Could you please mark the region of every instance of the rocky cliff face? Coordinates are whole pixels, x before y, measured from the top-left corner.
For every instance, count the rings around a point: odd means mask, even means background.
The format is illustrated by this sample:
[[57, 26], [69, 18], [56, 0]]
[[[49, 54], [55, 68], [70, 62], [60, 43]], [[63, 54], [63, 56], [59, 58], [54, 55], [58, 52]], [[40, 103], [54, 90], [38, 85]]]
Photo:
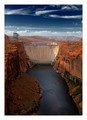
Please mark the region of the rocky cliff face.
[[66, 81], [69, 88], [69, 92], [76, 104], [79, 110], [79, 113], [82, 114], [82, 40], [80, 40], [75, 42], [71, 42], [61, 43], [60, 45], [59, 52], [57, 57], [57, 61], [55, 65], [54, 64], [54, 68], [58, 70], [58, 71], [61, 75], [61, 76], [65, 78]]
[[15, 79], [15, 75], [17, 78], [17, 75], [21, 72], [25, 72], [27, 70], [27, 66], [28, 62], [30, 62], [28, 58], [27, 60], [27, 56], [23, 47], [23, 44], [20, 42], [8, 41], [6, 38], [6, 42], [4, 43], [6, 43], [5, 50], [5, 66], [6, 72], [4, 73], [7, 73], [7, 77], [6, 78], [10, 80], [11, 78], [11, 74]]
[[[36, 79], [32, 78], [23, 72], [26, 72], [27, 68], [27, 66], [28, 64], [30, 68], [31, 66], [31, 62], [27, 56], [22, 42], [9, 41], [8, 36], [5, 35], [5, 114], [26, 114], [28, 112], [33, 110], [34, 108], [32, 109], [32, 105], [33, 107], [35, 107], [37, 101], [39, 101], [40, 97], [40, 89], [39, 84], [38, 84]], [[30, 100], [29, 106], [28, 103], [26, 106], [26, 101], [23, 97], [28, 96], [26, 95], [30, 96], [28, 100]], [[36, 91], [34, 91], [32, 90], [32, 86], [36, 87]], [[24, 85], [27, 92], [22, 92], [24, 88], [23, 89]], [[21, 99], [21, 97], [19, 101], [17, 99], [21, 96], [22, 96], [23, 100], [23, 101]], [[32, 94], [34, 94], [39, 97], [36, 97], [36, 101], [35, 98], [35, 96]], [[33, 105], [33, 100], [35, 105], [34, 106]], [[19, 106], [21, 105], [22, 107], [22, 108]], [[19, 109], [17, 108], [21, 108], [22, 109]], [[25, 82], [27, 81], [28, 83]], [[26, 87], [28, 86], [29, 88]], [[25, 104], [24, 106], [22, 105]], [[21, 103], [21, 101], [23, 102]], [[39, 104], [38, 102], [37, 104]]]

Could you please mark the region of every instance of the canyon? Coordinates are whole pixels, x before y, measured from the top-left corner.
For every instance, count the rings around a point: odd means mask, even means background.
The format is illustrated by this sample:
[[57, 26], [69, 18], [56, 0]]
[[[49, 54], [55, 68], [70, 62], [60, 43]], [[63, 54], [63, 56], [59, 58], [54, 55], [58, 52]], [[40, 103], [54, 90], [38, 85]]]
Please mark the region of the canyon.
[[[5, 35], [5, 114], [19, 115], [28, 114], [33, 114], [33, 112], [37, 111], [40, 103], [40, 99], [42, 99], [44, 95], [41, 95], [41, 90], [42, 92], [43, 88], [38, 81], [38, 76], [37, 78], [31, 74], [27, 75], [27, 71], [29, 67], [29, 71], [32, 71], [36, 63], [37, 64], [49, 64], [53, 63], [53, 68], [62, 76], [63, 80], [67, 83], [69, 96], [70, 95], [71, 96], [78, 109], [79, 113], [77, 114], [82, 114], [82, 40], [72, 41], [63, 41], [51, 39], [40, 37], [19, 37], [18, 42], [14, 41], [12, 37], [7, 37], [9, 36]], [[34, 45], [31, 43], [47, 43], [47, 45]], [[55, 44], [50, 44], [54, 42]], [[38, 71], [38, 70], [39, 69], [35, 70]]]

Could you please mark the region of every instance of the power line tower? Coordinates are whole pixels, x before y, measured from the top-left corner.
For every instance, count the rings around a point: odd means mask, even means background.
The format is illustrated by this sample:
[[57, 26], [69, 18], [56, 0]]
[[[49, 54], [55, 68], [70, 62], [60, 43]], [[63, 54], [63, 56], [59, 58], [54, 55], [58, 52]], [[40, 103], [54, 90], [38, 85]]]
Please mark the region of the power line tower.
[[18, 38], [19, 34], [17, 33], [13, 33], [13, 35], [14, 41], [18, 41]]

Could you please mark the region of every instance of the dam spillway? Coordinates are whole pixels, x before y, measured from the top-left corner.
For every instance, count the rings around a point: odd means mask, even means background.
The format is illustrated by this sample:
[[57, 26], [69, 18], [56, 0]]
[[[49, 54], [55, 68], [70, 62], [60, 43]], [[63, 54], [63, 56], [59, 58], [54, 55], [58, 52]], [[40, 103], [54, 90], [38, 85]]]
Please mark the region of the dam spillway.
[[52, 64], [50, 63], [54, 62], [59, 50], [59, 45], [48, 45], [50, 44], [44, 45], [39, 45], [35, 44], [37, 45], [33, 44], [35, 45], [32, 44], [30, 45], [24, 45], [26, 53], [31, 60], [33, 62], [37, 64]]

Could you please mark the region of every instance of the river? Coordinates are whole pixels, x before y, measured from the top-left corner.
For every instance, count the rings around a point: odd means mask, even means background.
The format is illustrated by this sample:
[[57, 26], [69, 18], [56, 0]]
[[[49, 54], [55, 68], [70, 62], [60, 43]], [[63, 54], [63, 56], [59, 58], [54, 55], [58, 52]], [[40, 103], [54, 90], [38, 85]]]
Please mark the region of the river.
[[73, 99], [69, 96], [68, 91], [68, 87], [65, 81], [60, 75], [60, 74], [56, 72], [51, 65], [35, 65], [33, 68], [29, 69], [27, 73], [33, 77], [35, 77], [38, 81], [43, 89], [42, 94], [41, 92], [42, 96], [42, 99], [41, 97], [39, 109], [35, 114], [38, 115], [78, 115], [78, 110], [74, 102], [73, 103]]

